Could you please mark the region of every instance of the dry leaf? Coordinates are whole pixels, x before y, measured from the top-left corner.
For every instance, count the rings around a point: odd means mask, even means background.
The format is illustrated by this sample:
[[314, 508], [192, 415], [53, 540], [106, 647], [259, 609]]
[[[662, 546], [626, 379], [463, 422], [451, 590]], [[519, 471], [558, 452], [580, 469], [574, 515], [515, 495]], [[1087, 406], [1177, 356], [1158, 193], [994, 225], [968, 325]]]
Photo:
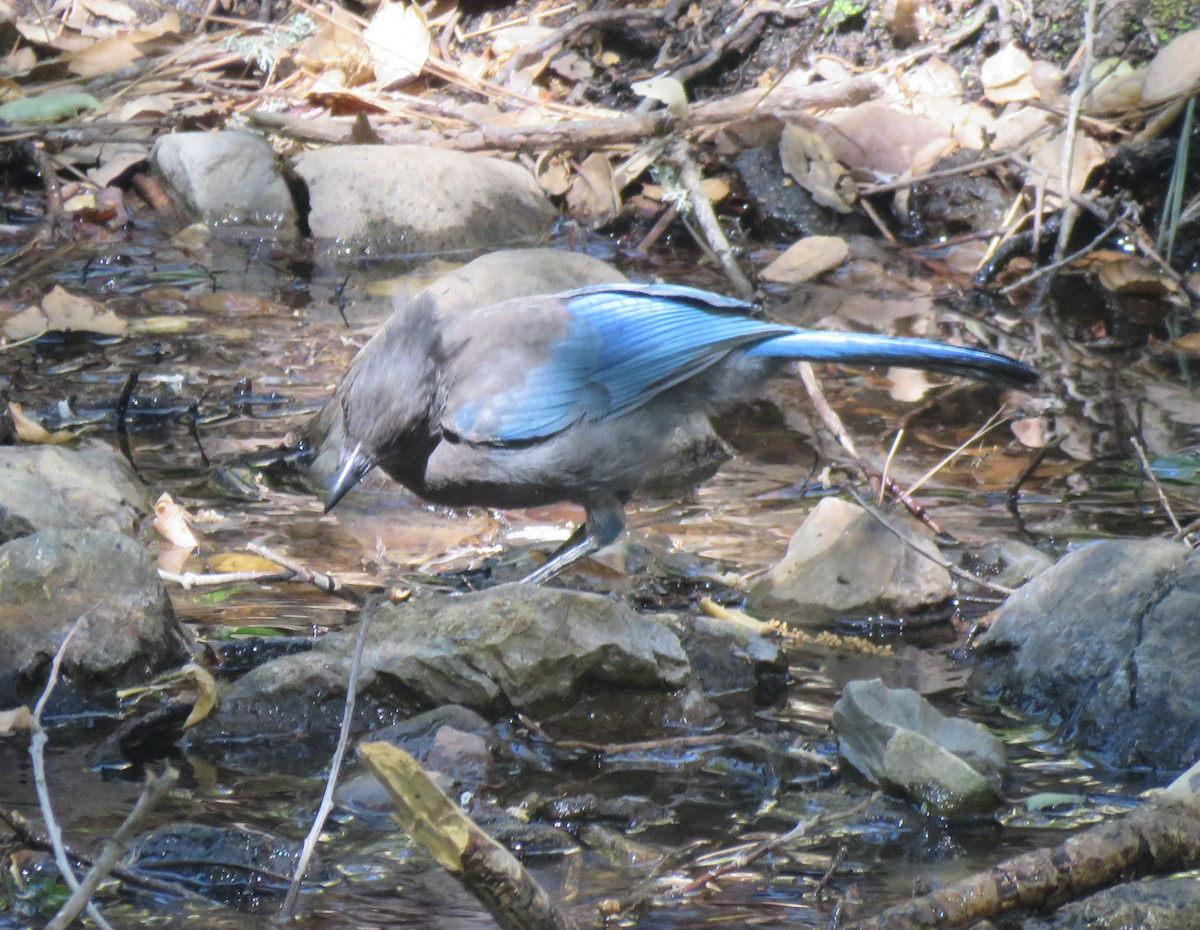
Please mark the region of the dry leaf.
[[1091, 73], [1094, 85], [1084, 102], [1084, 111], [1090, 114], [1103, 115], [1118, 113], [1140, 106], [1147, 69], [1142, 68], [1135, 70], [1129, 63], [1118, 58], [1108, 58], [1096, 64]]
[[1200, 333], [1193, 333], [1174, 339], [1170, 340], [1168, 344], [1171, 349], [1192, 357], [1200, 356]]
[[215, 293], [205, 294], [195, 301], [196, 306], [206, 311], [235, 316], [274, 316], [290, 312], [285, 307], [246, 293], [222, 291]]
[[1107, 290], [1124, 295], [1134, 295], [1159, 298], [1180, 292], [1179, 285], [1148, 262], [1139, 258], [1123, 256], [1117, 260], [1106, 262], [1101, 266], [1098, 276], [1099, 281]]
[[242, 552], [224, 552], [213, 556], [208, 561], [209, 569], [214, 572], [223, 573], [260, 572], [269, 572], [276, 573], [284, 571], [279, 565], [264, 558], [250, 553]]
[[889, 394], [894, 400], [904, 403], [914, 403], [920, 401], [933, 386], [924, 371], [914, 369], [893, 367], [888, 369], [887, 376], [889, 383]]
[[559, 196], [566, 193], [571, 185], [571, 178], [570, 169], [565, 157], [560, 156], [546, 160], [539, 165], [537, 176], [538, 181], [543, 190], [550, 195]]
[[98, 41], [87, 48], [64, 56], [69, 62], [68, 68], [73, 73], [85, 78], [91, 78], [111, 73], [125, 67], [140, 58], [142, 54], [134, 44], [121, 36]]
[[687, 94], [683, 84], [678, 79], [670, 77], [658, 77], [632, 83], [630, 88], [640, 96], [664, 103], [669, 113], [678, 120], [687, 117], [688, 107]]
[[174, 501], [170, 494], [164, 492], [154, 504], [155, 515], [153, 526], [165, 539], [175, 546], [186, 549], [195, 549], [198, 543], [188, 524], [187, 512]]
[[778, 283], [795, 284], [807, 281], [841, 264], [848, 255], [848, 244], [837, 236], [812, 236], [802, 239], [794, 244], [762, 271], [760, 276], [766, 280]]
[[981, 67], [981, 78], [987, 99], [994, 103], [1002, 104], [1037, 98], [1040, 94], [1032, 79], [1032, 61], [1028, 55], [1014, 44], [1010, 44], [986, 60]]
[[1051, 432], [1048, 420], [1042, 416], [1014, 420], [1010, 426], [1011, 430], [1021, 444], [1029, 448], [1043, 448], [1049, 440]]
[[128, 328], [127, 322], [88, 298], [69, 294], [61, 286], [57, 286], [42, 300], [42, 306], [30, 308], [9, 318], [4, 324], [2, 331], [6, 339], [17, 340], [34, 338], [48, 332], [88, 332], [103, 335], [124, 335]]
[[33, 717], [28, 707], [24, 705], [13, 709], [0, 711], [0, 738], [7, 737], [29, 730], [32, 726]]
[[1146, 70], [1142, 91], [1142, 101], [1149, 104], [1159, 103], [1190, 92], [1200, 83], [1200, 28], [1178, 36], [1159, 51]]
[[179, 670], [179, 674], [192, 680], [196, 688], [197, 694], [197, 700], [183, 726], [185, 729], [194, 725], [207, 717], [216, 706], [218, 691], [216, 682], [211, 673], [203, 667], [190, 662]]
[[850, 213], [856, 196], [854, 184], [846, 170], [835, 158], [829, 146], [819, 134], [790, 122], [782, 133], [779, 150], [783, 168], [797, 183], [811, 194], [817, 203], [843, 213]]
[[117, 22], [130, 25], [137, 21], [137, 14], [128, 6], [115, 0], [75, 0], [75, 4], [79, 7], [85, 8], [95, 15]]
[[383, 2], [363, 33], [363, 39], [369, 51], [378, 85], [381, 90], [419, 75], [430, 53], [431, 39], [424, 15], [419, 6], [401, 3]]
[[74, 439], [74, 435], [66, 431], [51, 433], [40, 424], [23, 414], [22, 404], [10, 402], [8, 406], [8, 411], [17, 433], [18, 438], [25, 442], [36, 444], [60, 444]]
[[[1061, 196], [1062, 190], [1061, 167], [1064, 133], [1059, 133], [1047, 141], [1034, 152], [1030, 160], [1037, 173], [1032, 173], [1026, 177], [1026, 184], [1032, 186], [1044, 178], [1048, 192]], [[1075, 138], [1070, 183], [1070, 193], [1080, 194], [1085, 188], [1088, 177], [1093, 170], [1104, 163], [1104, 151], [1102, 145], [1082, 132], [1078, 132]]]
[[581, 222], [593, 228], [597, 228], [612, 220], [619, 213], [621, 206], [620, 194], [615, 188], [611, 166], [603, 153], [595, 152], [577, 167], [577, 174], [566, 197], [569, 209]]
[[370, 54], [358, 30], [357, 24], [351, 15], [339, 6], [333, 5], [316, 34], [303, 40], [293, 51], [293, 58], [299, 66], [315, 74], [338, 72], [343, 76], [338, 87], [354, 87], [372, 79], [373, 73]]

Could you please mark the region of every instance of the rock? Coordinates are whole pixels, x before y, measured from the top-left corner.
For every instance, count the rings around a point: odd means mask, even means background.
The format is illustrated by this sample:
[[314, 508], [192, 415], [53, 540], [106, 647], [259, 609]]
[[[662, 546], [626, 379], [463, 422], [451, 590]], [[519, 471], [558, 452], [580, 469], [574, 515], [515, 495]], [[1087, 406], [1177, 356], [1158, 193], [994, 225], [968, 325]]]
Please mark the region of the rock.
[[[624, 276], [607, 264], [580, 253], [551, 249], [519, 249], [494, 252], [480, 257], [443, 276], [410, 299], [431, 298], [440, 316], [513, 298], [549, 294], [584, 286], [625, 281]], [[309, 469], [308, 480], [315, 491], [321, 494], [336, 470], [338, 452], [342, 447], [342, 408], [339, 395], [336, 391], [322, 410], [305, 428], [306, 441], [317, 453]], [[399, 319], [395, 314], [384, 326]]]
[[736, 157], [735, 164], [761, 222], [771, 230], [792, 236], [835, 235], [846, 225], [830, 210], [818, 205], [810, 193], [786, 176], [776, 147], [749, 148]]
[[[571, 704], [586, 685], [590, 688], [676, 689], [691, 671], [677, 636], [663, 623], [638, 614], [621, 602], [599, 595], [521, 585], [504, 585], [456, 597], [416, 596], [402, 604], [380, 603], [369, 607], [370, 624], [360, 677], [361, 722], [371, 721], [375, 708], [395, 708], [404, 701], [436, 705], [454, 703], [483, 710], [499, 704], [537, 712]], [[222, 694], [220, 711], [196, 727], [195, 741], [206, 742], [283, 737], [291, 741], [301, 731], [336, 727], [340, 716], [355, 632], [328, 635], [309, 653], [274, 660], [245, 675]]]
[[740, 624], [704, 615], [683, 617], [676, 626], [691, 666], [707, 697], [739, 692], [755, 692], [763, 703], [769, 703], [785, 691], [788, 667], [787, 655], [778, 645]]
[[406, 254], [491, 248], [542, 240], [549, 234], [558, 216], [531, 173], [517, 163], [478, 155], [413, 146], [340, 145], [302, 153], [295, 161], [296, 174], [306, 184], [309, 204], [308, 224], [314, 237], [358, 244], [402, 248]]
[[1047, 930], [1129, 930], [1133, 927], [1160, 930], [1200, 930], [1200, 879], [1192, 878], [1160, 878], [1131, 882], [1111, 887], [1059, 908], [1052, 921], [1038, 923]]
[[839, 753], [858, 771], [875, 784], [898, 792], [935, 814], [949, 818], [981, 814], [993, 809], [999, 798], [999, 780], [1005, 764], [1003, 743], [974, 722], [942, 716], [930, 703], [912, 690], [886, 688], [879, 679], [849, 682], [833, 709], [833, 725], [839, 740]]
[[[790, 540], [786, 556], [750, 591], [750, 605], [795, 623], [821, 623], [841, 615], [885, 612], [903, 614], [943, 602], [953, 594], [949, 572], [916, 551], [856, 505], [837, 498], [826, 498], [817, 505]], [[937, 549], [923, 528], [905, 524], [916, 546], [937, 557]]]
[[31, 535], [36, 532], [36, 528], [25, 518], [12, 512], [8, 507], [0, 504], [0, 544], [16, 539]]
[[[125, 459], [105, 444], [98, 442], [75, 450], [53, 445], [19, 446], [0, 446], [0, 506], [7, 510], [6, 522], [19, 519], [34, 530], [50, 528], [87, 528], [133, 535], [140, 519], [153, 511], [146, 487], [138, 479]], [[22, 524], [12, 523], [9, 531], [15, 532]]]
[[[452, 795], [459, 788], [475, 791], [490, 780], [494, 752], [502, 748], [501, 740], [493, 727], [477, 713], [459, 705], [448, 705], [415, 716], [403, 722], [372, 732], [366, 739], [372, 742], [385, 741], [405, 751], [431, 773], [446, 792]], [[336, 795], [339, 804], [358, 816], [371, 818], [389, 814], [393, 810], [390, 795], [372, 773], [366, 772], [348, 780], [338, 788]]]
[[77, 687], [117, 687], [143, 681], [148, 675], [188, 660], [185, 637], [173, 614], [171, 603], [150, 557], [132, 541], [119, 533], [51, 528], [0, 546], [0, 707], [26, 702], [40, 691], [53, 655], [78, 617], [88, 615], [66, 653], [63, 674]]
[[247, 132], [222, 130], [210, 132], [176, 132], [160, 138], [155, 144], [151, 154], [153, 164], [188, 207], [207, 223], [264, 225], [278, 228], [282, 231], [295, 232], [296, 211], [289, 189], [277, 167], [275, 153], [264, 138]]
[[1052, 558], [1034, 547], [1016, 540], [1004, 540], [984, 545], [977, 558], [980, 565], [979, 573], [991, 580], [1008, 587], [1017, 588], [1027, 583], [1052, 566], [1054, 562]]
[[1185, 545], [1158, 540], [1115, 540], [1095, 543], [1073, 551], [1016, 593], [998, 610], [992, 628], [979, 640], [977, 654], [981, 661], [972, 678], [972, 690], [985, 700], [1001, 700], [1031, 714], [1048, 716], [1079, 747], [1099, 753], [1106, 762], [1118, 767], [1185, 768], [1200, 754], [1200, 705], [1193, 698], [1200, 690], [1200, 641], [1195, 634], [1195, 617], [1200, 614], [1200, 555]]

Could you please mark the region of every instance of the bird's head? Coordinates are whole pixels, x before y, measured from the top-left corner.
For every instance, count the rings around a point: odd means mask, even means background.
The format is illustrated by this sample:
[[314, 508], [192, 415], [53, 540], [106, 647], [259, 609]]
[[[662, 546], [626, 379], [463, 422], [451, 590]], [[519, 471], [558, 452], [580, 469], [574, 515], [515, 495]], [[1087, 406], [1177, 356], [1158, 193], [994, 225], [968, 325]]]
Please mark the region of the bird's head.
[[428, 456], [435, 441], [429, 426], [434, 417], [442, 356], [437, 322], [427, 301], [420, 300], [399, 309], [374, 338], [364, 347], [329, 402], [332, 423], [325, 441], [338, 443], [337, 471], [326, 495], [325, 512], [329, 511], [377, 465], [400, 481]]

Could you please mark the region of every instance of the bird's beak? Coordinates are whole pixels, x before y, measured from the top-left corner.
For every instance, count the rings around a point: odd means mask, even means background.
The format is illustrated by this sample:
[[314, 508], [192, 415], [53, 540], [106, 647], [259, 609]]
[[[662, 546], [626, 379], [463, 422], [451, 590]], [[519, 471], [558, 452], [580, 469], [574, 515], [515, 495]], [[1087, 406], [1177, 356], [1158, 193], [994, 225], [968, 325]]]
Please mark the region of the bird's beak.
[[327, 513], [334, 508], [341, 499], [376, 465], [363, 450], [360, 443], [343, 461], [342, 466], [326, 498], [324, 512]]

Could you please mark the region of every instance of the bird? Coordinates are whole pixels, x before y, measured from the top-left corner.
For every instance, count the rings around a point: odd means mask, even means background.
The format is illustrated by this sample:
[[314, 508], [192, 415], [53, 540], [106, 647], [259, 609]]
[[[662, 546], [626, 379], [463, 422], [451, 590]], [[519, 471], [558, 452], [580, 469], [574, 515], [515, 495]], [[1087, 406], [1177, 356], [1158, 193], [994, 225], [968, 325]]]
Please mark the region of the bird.
[[418, 297], [402, 305], [359, 353], [321, 412], [308, 424], [300, 443], [312, 453], [337, 457], [325, 499], [326, 513], [376, 467], [426, 501], [437, 505], [517, 509], [568, 501], [584, 508], [585, 519], [563, 544], [521, 582], [542, 584], [575, 562], [614, 542], [625, 528], [625, 506], [645, 483], [667, 475], [714, 435], [709, 417], [755, 396], [764, 383], [795, 361], [909, 367], [1026, 387], [1039, 380], [1036, 371], [1005, 355], [913, 338], [802, 329], [758, 318], [753, 303], [690, 287], [655, 283], [622, 283], [583, 287], [556, 294], [511, 299], [477, 308], [440, 313], [433, 299]]

